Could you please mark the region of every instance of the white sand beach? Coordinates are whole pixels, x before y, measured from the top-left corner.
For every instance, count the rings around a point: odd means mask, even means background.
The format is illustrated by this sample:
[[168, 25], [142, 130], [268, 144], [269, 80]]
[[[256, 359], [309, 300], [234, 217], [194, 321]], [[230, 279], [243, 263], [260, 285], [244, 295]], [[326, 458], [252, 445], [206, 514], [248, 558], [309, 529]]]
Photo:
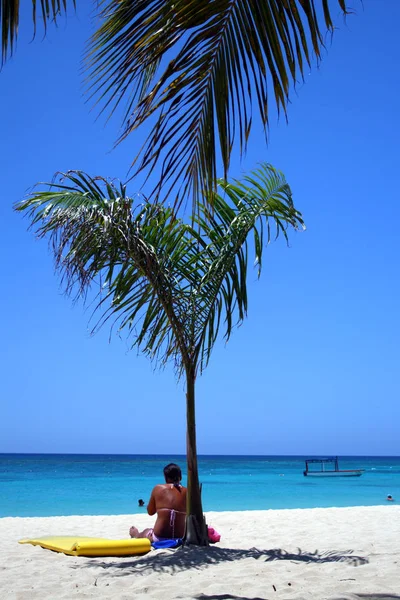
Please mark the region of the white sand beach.
[[145, 556], [116, 558], [88, 558], [67, 556], [37, 547], [17, 544], [20, 538], [50, 535], [81, 535], [105, 537], [116, 539], [126, 537], [131, 523], [143, 528], [152, 525], [154, 519], [146, 515], [50, 517], [46, 518], [0, 518], [1, 552], [0, 567], [0, 600], [33, 600], [89, 598], [120, 600], [136, 598], [208, 600], [400, 600], [400, 506], [394, 506], [206, 513], [207, 522], [222, 534], [221, 542], [209, 548], [180, 548], [176, 550], [154, 550]]

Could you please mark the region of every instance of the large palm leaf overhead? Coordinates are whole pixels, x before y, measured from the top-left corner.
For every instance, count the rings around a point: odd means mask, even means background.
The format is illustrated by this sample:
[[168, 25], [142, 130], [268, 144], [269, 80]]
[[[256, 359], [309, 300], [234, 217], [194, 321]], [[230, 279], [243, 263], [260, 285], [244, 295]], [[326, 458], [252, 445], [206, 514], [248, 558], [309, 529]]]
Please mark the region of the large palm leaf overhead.
[[[151, 171], [158, 164], [160, 169], [155, 192], [162, 190], [164, 198], [172, 188], [178, 195], [177, 203], [184, 197], [192, 195], [196, 203], [201, 192], [215, 191], [217, 164], [221, 159], [225, 177], [228, 171], [232, 150], [237, 140], [241, 154], [245, 151], [253, 121], [260, 120], [266, 132], [273, 101], [280, 112], [286, 113], [291, 85], [302, 79], [305, 67], [310, 66], [313, 53], [319, 61], [326, 31], [334, 30], [333, 18], [348, 11], [348, 0], [98, 0], [95, 4], [100, 24], [91, 41], [87, 57], [89, 93], [93, 95], [101, 108], [112, 112], [123, 100], [123, 139], [150, 119], [150, 132], [139, 154], [134, 160], [135, 168]], [[19, 2], [14, 0], [0, 0], [3, 58], [13, 46], [18, 24]], [[32, 0], [32, 6], [40, 5], [44, 24], [76, 4], [74, 0]]]
[[135, 205], [124, 187], [100, 178], [92, 178], [81, 172], [70, 172], [48, 190], [35, 192], [17, 208], [26, 211], [39, 237], [48, 237], [67, 293], [77, 288], [78, 294], [85, 295], [89, 287], [96, 284], [99, 296], [100, 323], [113, 319], [130, 332], [135, 343], [147, 354], [164, 362], [173, 358], [179, 375], [184, 374], [186, 379], [188, 499], [186, 538], [187, 543], [208, 544], [203, 514], [198, 474], [195, 419], [195, 383], [198, 372], [206, 366], [221, 325], [227, 338], [236, 324], [242, 321], [247, 311], [248, 235], [253, 234], [252, 250], [260, 271], [264, 244], [270, 240], [272, 227], [287, 238], [287, 227], [303, 227], [302, 215], [293, 206], [290, 189], [282, 175], [270, 166], [263, 165], [243, 182], [221, 182], [225, 197], [214, 193], [212, 215], [201, 202], [197, 223], [193, 226], [177, 219], [173, 210], [162, 204]]
[[103, 105], [114, 109], [124, 98], [126, 102], [122, 140], [152, 116], [157, 117], [135, 163], [139, 169], [152, 169], [160, 163], [160, 178], [155, 191], [163, 190], [164, 196], [171, 189], [178, 190], [181, 198], [192, 194], [196, 202], [202, 190], [211, 191], [215, 189], [218, 157], [222, 160], [225, 177], [228, 171], [232, 149], [238, 137], [241, 152], [245, 151], [255, 112], [267, 132], [272, 90], [277, 110], [286, 113], [291, 83], [301, 80], [306, 65], [310, 65], [312, 52], [320, 59], [326, 29], [334, 31], [330, 8], [333, 4], [346, 13], [346, 0], [172, 0], [168, 2], [161, 0], [107, 0], [102, 11], [103, 23], [93, 37], [88, 57], [92, 92]]

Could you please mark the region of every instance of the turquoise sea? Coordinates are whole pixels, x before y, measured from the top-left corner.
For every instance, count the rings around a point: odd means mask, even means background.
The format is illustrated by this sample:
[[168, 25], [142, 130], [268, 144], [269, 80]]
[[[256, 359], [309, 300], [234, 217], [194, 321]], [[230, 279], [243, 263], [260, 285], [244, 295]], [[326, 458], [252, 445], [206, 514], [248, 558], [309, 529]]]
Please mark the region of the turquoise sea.
[[[184, 484], [186, 479], [185, 456], [119, 455], [98, 455], [0, 454], [0, 517], [19, 516], [96, 515], [126, 514], [144, 511], [138, 508], [138, 498], [147, 500], [153, 486], [162, 481], [162, 468], [169, 462], [176, 462], [182, 467]], [[387, 504], [386, 497], [389, 493], [400, 502], [400, 457], [339, 457], [340, 469], [362, 468], [366, 470], [361, 477], [316, 479], [303, 477], [305, 456], [202, 456], [199, 460], [204, 510], [209, 511], [346, 506]]]

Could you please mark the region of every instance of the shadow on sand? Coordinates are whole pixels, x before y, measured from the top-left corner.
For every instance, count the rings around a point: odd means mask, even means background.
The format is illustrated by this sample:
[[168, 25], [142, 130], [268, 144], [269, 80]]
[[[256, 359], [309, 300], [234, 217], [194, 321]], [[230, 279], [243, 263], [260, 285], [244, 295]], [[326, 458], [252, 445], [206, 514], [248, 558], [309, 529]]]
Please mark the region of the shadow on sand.
[[353, 555], [352, 550], [340, 552], [335, 551], [323, 552], [305, 552], [300, 549], [294, 554], [281, 549], [260, 550], [256, 548], [247, 549], [234, 549], [213, 547], [205, 548], [183, 547], [176, 550], [166, 550], [154, 552], [130, 561], [125, 560], [121, 561], [116, 559], [108, 562], [96, 560], [89, 561], [84, 565], [88, 568], [101, 566], [105, 569], [120, 569], [120, 573], [113, 573], [118, 575], [125, 576], [134, 573], [148, 574], [150, 572], [163, 572], [174, 573], [191, 569], [199, 570], [218, 563], [239, 561], [245, 559], [253, 559], [265, 562], [284, 560], [295, 562], [318, 563], [341, 562], [355, 566], [363, 565], [369, 562], [365, 557]]

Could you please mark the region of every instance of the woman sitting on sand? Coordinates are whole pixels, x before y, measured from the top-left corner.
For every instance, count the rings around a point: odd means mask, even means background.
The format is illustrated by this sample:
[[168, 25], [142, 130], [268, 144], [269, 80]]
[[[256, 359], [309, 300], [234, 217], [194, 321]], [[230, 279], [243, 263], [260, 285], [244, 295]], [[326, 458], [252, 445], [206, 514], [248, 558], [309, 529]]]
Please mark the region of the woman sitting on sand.
[[153, 528], [148, 528], [140, 532], [136, 527], [132, 526], [129, 531], [131, 538], [148, 538], [152, 541], [156, 542], [164, 539], [179, 538], [183, 537], [185, 528], [186, 510], [186, 497], [187, 489], [180, 484], [182, 477], [180, 466], [171, 463], [164, 468], [164, 475], [166, 483], [157, 485], [153, 488], [147, 508], [147, 511], [150, 516], [157, 514], [156, 522]]

